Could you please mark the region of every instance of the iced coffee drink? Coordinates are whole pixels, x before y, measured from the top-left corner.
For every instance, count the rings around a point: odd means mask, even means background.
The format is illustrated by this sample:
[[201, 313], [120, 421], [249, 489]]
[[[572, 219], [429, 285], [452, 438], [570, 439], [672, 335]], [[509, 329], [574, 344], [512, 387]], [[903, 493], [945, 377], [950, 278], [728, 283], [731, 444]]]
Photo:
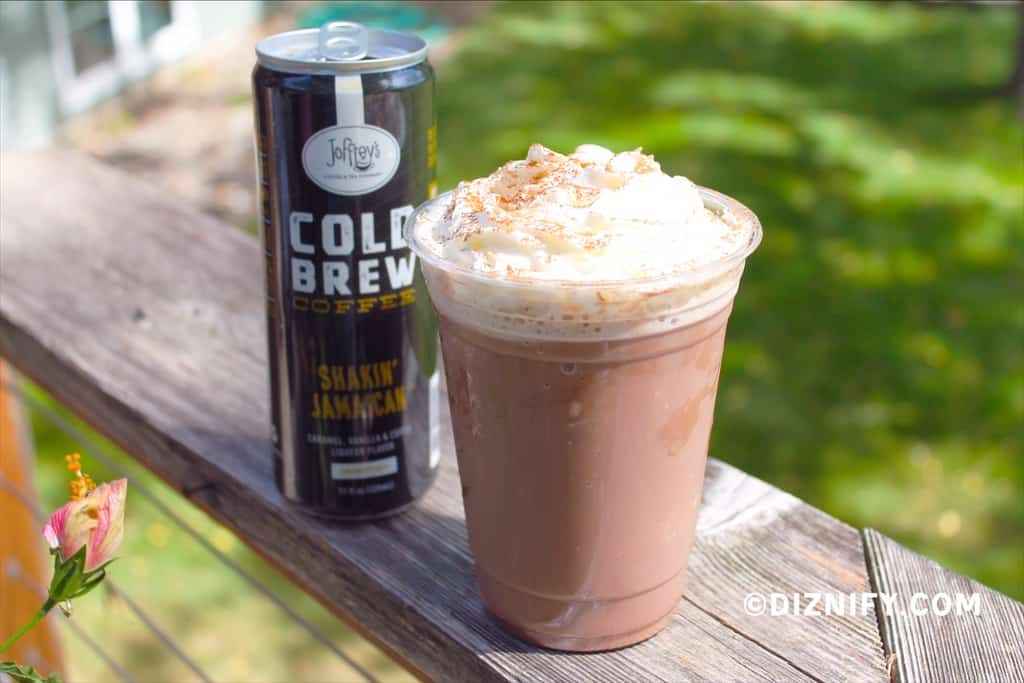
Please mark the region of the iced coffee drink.
[[422, 206], [409, 221], [409, 242], [418, 255], [438, 317], [469, 537], [484, 605], [502, 626], [524, 640], [559, 650], [588, 651], [624, 647], [650, 637], [668, 622], [682, 594], [700, 499], [726, 326], [746, 258], [758, 244], [762, 232], [754, 214], [730, 198], [664, 173], [654, 159], [637, 151], [618, 153], [587, 144], [566, 156], [534, 144], [527, 155]]

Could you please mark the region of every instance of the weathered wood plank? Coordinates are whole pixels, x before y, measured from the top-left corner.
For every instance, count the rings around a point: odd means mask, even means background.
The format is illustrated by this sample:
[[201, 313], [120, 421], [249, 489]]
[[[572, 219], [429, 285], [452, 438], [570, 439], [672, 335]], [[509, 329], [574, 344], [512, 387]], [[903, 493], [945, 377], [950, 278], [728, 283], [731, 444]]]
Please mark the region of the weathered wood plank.
[[[875, 530], [867, 529], [863, 534], [870, 574], [875, 591], [891, 598], [880, 602], [882, 615], [882, 635], [887, 655], [894, 655], [895, 680], [901, 683], [945, 683], [949, 681], [971, 681], [975, 683], [993, 683], [1024, 682], [1024, 605], [913, 552]], [[948, 606], [944, 598], [931, 602], [941, 594], [951, 601]], [[958, 595], [964, 600], [958, 608]]]
[[868, 583], [855, 531], [801, 502], [720, 462], [709, 465], [699, 539], [691, 561], [690, 586], [672, 624], [659, 636], [634, 648], [599, 654], [568, 656], [532, 648], [508, 637], [488, 620], [476, 593], [450, 436], [445, 432], [442, 471], [434, 489], [406, 515], [376, 523], [334, 526], [304, 515], [281, 498], [273, 483], [268, 438], [264, 327], [259, 252], [254, 240], [91, 160], [72, 153], [51, 152], [4, 160], [0, 187], [0, 352], [188, 497], [235, 530], [332, 608], [362, 623], [363, 629], [426, 675], [439, 680], [835, 680], [884, 681], [880, 644], [873, 614], [823, 624], [821, 619], [754, 617], [744, 614], [744, 593], [752, 591], [860, 590]]
[[856, 614], [807, 615], [794, 613], [750, 615], [745, 612], [744, 601], [750, 593], [770, 599], [771, 594], [807, 596], [811, 594], [844, 596], [870, 591], [859, 532], [795, 498], [733, 468], [717, 473], [720, 466], [712, 460], [705, 484], [705, 499], [698, 527], [698, 549], [691, 558], [687, 599], [786, 660], [797, 669], [826, 681], [885, 680], [883, 660], [874, 607], [868, 599]]

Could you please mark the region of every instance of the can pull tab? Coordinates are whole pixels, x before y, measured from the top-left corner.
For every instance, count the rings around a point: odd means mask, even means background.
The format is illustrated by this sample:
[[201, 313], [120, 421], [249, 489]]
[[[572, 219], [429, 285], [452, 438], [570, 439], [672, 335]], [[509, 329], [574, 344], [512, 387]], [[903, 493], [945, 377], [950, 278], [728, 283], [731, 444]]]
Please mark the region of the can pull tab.
[[368, 51], [368, 33], [365, 27], [359, 23], [343, 21], [326, 22], [319, 30], [318, 42], [320, 55], [328, 60], [343, 61], [352, 61], [364, 58]]

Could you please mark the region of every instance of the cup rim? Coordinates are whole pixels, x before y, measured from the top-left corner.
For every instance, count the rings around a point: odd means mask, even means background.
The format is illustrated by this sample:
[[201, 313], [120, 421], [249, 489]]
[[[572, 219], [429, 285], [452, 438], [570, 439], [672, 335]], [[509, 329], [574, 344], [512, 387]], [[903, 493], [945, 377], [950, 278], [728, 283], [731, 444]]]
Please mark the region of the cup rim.
[[452, 191], [447, 191], [420, 204], [409, 216], [403, 226], [404, 238], [419, 259], [442, 271], [494, 286], [535, 289], [539, 287], [572, 288], [577, 290], [610, 289], [650, 285], [660, 290], [691, 284], [705, 283], [743, 263], [748, 256], [759, 246], [763, 236], [763, 230], [759, 220], [753, 211], [735, 199], [718, 191], [701, 186], [697, 186], [705, 207], [720, 215], [727, 212], [736, 222], [752, 227], [748, 241], [734, 252], [722, 258], [702, 266], [671, 273], [641, 277], [584, 281], [560, 279], [543, 279], [520, 276], [497, 276], [492, 273], [482, 272], [448, 260], [427, 248], [419, 239], [415, 227], [422, 213], [451, 199]]

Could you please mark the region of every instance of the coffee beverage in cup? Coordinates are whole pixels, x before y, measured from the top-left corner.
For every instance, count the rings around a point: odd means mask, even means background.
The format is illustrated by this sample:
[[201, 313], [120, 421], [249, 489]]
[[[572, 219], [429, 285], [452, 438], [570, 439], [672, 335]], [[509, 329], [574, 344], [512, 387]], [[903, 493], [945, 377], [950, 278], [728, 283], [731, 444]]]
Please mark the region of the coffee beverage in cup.
[[419, 208], [409, 222], [409, 242], [419, 259], [438, 318], [469, 537], [484, 605], [500, 624], [519, 638], [557, 650], [590, 651], [627, 646], [651, 636], [669, 621], [682, 594], [700, 500], [726, 326], [745, 260], [761, 240], [761, 225], [748, 209], [726, 196], [664, 173], [653, 158], [637, 151], [617, 153], [589, 144], [566, 156], [534, 144], [524, 160], [510, 162], [487, 177], [467, 182]]

